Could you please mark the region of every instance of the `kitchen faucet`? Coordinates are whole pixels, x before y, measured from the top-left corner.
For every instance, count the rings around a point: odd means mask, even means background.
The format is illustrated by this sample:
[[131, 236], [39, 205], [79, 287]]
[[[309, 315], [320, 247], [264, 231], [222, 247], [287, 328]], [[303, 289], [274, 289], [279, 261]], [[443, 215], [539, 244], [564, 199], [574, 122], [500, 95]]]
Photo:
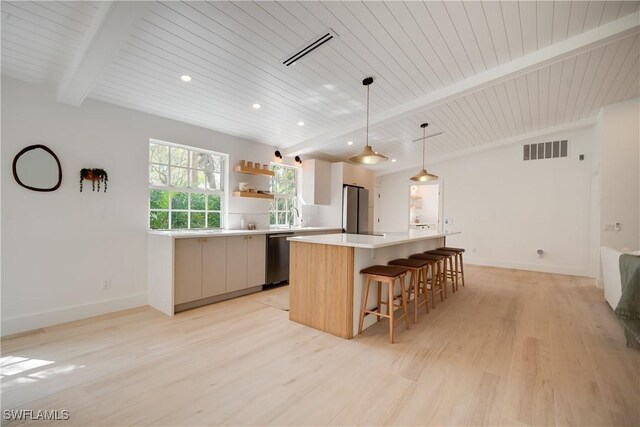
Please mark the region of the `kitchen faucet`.
[[294, 214], [296, 218], [300, 218], [300, 214], [298, 209], [294, 206], [290, 208], [289, 223], [289, 227], [291, 230], [292, 226], [292, 220], [294, 216]]

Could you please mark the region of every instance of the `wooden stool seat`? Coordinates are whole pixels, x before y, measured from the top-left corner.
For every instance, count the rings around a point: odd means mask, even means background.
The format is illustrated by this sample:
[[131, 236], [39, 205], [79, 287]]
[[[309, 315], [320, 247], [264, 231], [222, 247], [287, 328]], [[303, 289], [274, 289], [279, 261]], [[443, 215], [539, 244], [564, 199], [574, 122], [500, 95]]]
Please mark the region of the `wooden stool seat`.
[[442, 255], [448, 257], [454, 256], [458, 253], [457, 252], [448, 250], [437, 249], [433, 250], [426, 251], [423, 253], [427, 254]]
[[438, 261], [442, 260], [446, 258], [446, 256], [442, 255], [433, 254], [421, 253], [416, 253], [418, 254], [414, 254], [409, 257], [411, 259], [416, 259], [432, 261]]
[[[400, 258], [388, 262], [389, 265], [398, 265], [407, 268], [411, 273], [411, 280], [408, 291], [408, 302], [414, 301], [414, 322], [417, 323], [418, 319], [418, 307], [424, 305], [427, 315], [429, 311], [428, 307], [427, 278], [427, 269], [430, 263], [430, 261], [411, 258]], [[421, 293], [423, 296], [423, 300], [419, 303], [419, 297]]]
[[466, 249], [462, 248], [446, 247], [442, 247], [437, 250], [443, 251], [441, 250], [456, 252], [456, 272], [457, 279], [462, 282], [463, 287], [465, 287], [464, 271], [463, 262], [463, 256], [462, 256]]
[[[404, 318], [407, 330], [410, 328], [404, 279], [407, 273], [412, 270], [408, 267], [381, 265], [374, 265], [361, 270], [360, 273], [364, 275], [366, 279], [364, 292], [361, 304], [361, 310], [359, 322], [359, 334], [362, 333], [364, 317], [369, 314], [375, 315], [379, 322], [383, 316], [389, 320], [390, 341], [393, 345], [395, 336], [395, 321]], [[372, 310], [366, 308], [371, 282], [377, 282], [377, 307]], [[388, 288], [388, 297], [386, 302], [382, 300], [382, 284], [386, 284]], [[399, 282], [400, 286], [400, 295], [396, 297], [394, 291], [396, 278]], [[396, 318], [394, 313], [397, 308], [401, 308], [404, 313]], [[383, 314], [382, 309], [382, 305], [387, 305], [387, 314]], [[399, 305], [394, 304], [396, 300], [399, 300]]]
[[374, 265], [361, 270], [360, 273], [362, 274], [380, 276], [394, 278], [406, 273], [408, 271], [404, 268], [385, 265]]
[[465, 252], [465, 249], [463, 248], [445, 247], [442, 247], [437, 249], [438, 250], [453, 251], [456, 252]]
[[396, 259], [388, 262], [389, 265], [397, 265], [406, 267], [419, 268], [424, 267], [429, 264], [429, 261], [417, 258], [402, 258], [400, 259]]

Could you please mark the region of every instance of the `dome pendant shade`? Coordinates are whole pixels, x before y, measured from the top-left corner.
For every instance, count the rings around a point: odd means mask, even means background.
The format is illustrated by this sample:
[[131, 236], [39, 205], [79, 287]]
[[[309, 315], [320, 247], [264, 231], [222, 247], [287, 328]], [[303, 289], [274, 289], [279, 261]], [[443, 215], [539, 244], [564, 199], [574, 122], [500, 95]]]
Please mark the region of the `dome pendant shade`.
[[349, 162], [361, 164], [369, 164], [374, 165], [384, 161], [388, 160], [388, 157], [380, 154], [375, 153], [369, 145], [366, 145], [361, 153], [351, 156], [348, 160]]
[[423, 130], [423, 136], [422, 140], [423, 148], [423, 157], [422, 155], [423, 162], [423, 166], [420, 172], [410, 178], [410, 180], [420, 182], [431, 181], [439, 179], [439, 177], [435, 175], [428, 173], [425, 168], [425, 142], [426, 138], [425, 134], [428, 123], [424, 123], [420, 126]]
[[410, 178], [413, 181], [417, 181], [422, 182], [436, 180], [440, 177], [437, 176], [429, 173], [424, 169], [423, 168], [420, 172]]
[[386, 156], [379, 154], [372, 149], [368, 142], [369, 111], [370, 86], [373, 82], [373, 77], [368, 77], [362, 81], [364, 86], [367, 86], [367, 105], [366, 128], [366, 142], [362, 152], [352, 156], [347, 160], [352, 163], [361, 164], [374, 165], [389, 159]]

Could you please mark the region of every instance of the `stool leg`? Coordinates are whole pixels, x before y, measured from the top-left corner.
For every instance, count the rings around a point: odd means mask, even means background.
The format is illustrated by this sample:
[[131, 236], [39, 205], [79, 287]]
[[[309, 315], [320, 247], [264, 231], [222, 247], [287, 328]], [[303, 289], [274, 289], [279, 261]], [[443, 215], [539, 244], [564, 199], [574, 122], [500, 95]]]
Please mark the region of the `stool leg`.
[[459, 290], [459, 269], [458, 258], [458, 254], [456, 253], [455, 257], [454, 255], [455, 269], [456, 285], [456, 289]]
[[439, 273], [438, 275], [440, 279], [441, 290], [444, 294], [444, 298], [447, 298], [446, 276], [446, 259], [442, 261], [439, 261], [438, 264]]
[[427, 265], [428, 270], [430, 270], [431, 274], [431, 299], [432, 309], [435, 309], [435, 289], [436, 281], [435, 264], [431, 263]]
[[361, 310], [359, 322], [359, 330], [358, 334], [362, 333], [364, 317], [365, 317], [366, 304], [368, 297], [369, 290], [371, 279], [368, 275], [366, 278], [365, 289], [363, 297], [361, 306]]
[[425, 310], [428, 315], [429, 311], [428, 304], [429, 306], [429, 304], [427, 288], [427, 266], [426, 266], [422, 268], [421, 267], [419, 274], [419, 278], [421, 275], [422, 279], [422, 288], [424, 299]]
[[411, 273], [411, 284], [413, 288], [414, 300], [414, 323], [418, 323], [418, 301], [419, 291], [418, 287], [419, 283], [419, 270], [413, 270]]
[[[378, 313], [382, 315], [382, 282], [377, 281], [377, 293]], [[380, 322], [382, 318], [379, 314], [377, 317], [377, 322]]]
[[410, 330], [410, 321], [408, 311], [406, 294], [405, 287], [404, 283], [405, 275], [401, 275], [399, 279], [401, 288], [401, 300], [404, 311], [405, 320], [406, 328]]
[[443, 286], [442, 275], [442, 265], [440, 261], [437, 263], [437, 267], [438, 275], [437, 273], [438, 278], [438, 282], [440, 291], [440, 297], [442, 303], [447, 296], [446, 291], [446, 286]]
[[452, 256], [453, 257], [449, 257], [449, 267], [451, 271], [451, 281], [452, 287], [454, 294], [457, 290], [457, 276], [456, 269], [454, 269], [454, 257]]
[[392, 307], [394, 299], [394, 294], [393, 290], [394, 286], [394, 281], [395, 280], [391, 279], [386, 282], [388, 286], [388, 295], [389, 301], [388, 305], [389, 317], [390, 339], [390, 343], [393, 344], [394, 342], [394, 311]]
[[460, 259], [460, 263], [461, 279], [463, 287], [465, 287], [464, 271], [463, 264], [463, 255], [461, 251], [459, 254]]

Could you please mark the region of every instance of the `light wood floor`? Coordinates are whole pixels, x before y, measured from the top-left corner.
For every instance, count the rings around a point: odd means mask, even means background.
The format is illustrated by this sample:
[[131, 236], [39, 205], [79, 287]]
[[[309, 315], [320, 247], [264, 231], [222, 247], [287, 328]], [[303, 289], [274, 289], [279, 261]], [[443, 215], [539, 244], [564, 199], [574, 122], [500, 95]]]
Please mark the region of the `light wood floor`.
[[[59, 326], [2, 341], [2, 409], [68, 409], [71, 417], [64, 425], [350, 425], [640, 425], [640, 353], [626, 348], [622, 328], [591, 280], [576, 277], [467, 266], [467, 287], [449, 298], [407, 331], [399, 324], [396, 345], [389, 345], [386, 320], [368, 329], [350, 342], [288, 321], [288, 313], [260, 302], [271, 295], [262, 293], [186, 312], [170, 319], [147, 307]], [[272, 295], [286, 291], [286, 287], [269, 291]]]

